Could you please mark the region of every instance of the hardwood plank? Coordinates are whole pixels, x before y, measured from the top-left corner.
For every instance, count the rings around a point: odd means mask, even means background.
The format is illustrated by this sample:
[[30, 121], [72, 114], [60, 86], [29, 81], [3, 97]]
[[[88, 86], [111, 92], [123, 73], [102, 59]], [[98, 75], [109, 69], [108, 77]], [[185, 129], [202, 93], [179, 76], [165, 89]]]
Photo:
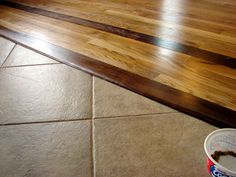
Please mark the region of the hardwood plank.
[[[231, 14], [235, 11], [236, 7], [235, 2], [228, 2], [225, 0], [212, 3], [202, 0], [198, 1], [192, 0], [174, 0], [176, 1], [168, 0], [151, 0], [147, 2], [139, 0], [132, 0], [128, 2], [125, 0], [110, 1], [108, 0], [101, 0], [101, 1], [91, 0], [85, 2], [81, 1], [67, 0], [63, 2], [72, 3], [75, 5], [92, 5], [94, 2], [96, 5], [103, 4], [109, 4], [109, 7], [120, 7], [124, 9], [128, 9], [131, 7], [138, 9], [143, 9], [147, 11], [161, 11], [162, 14], [166, 14], [168, 12], [175, 12], [175, 16], [182, 16], [199, 19], [204, 20], [217, 22], [226, 24], [235, 25], [235, 15]], [[53, 0], [53, 2], [58, 2], [61, 0]], [[16, 0], [19, 1], [28, 1], [26, 0]]]
[[13, 30], [39, 38], [53, 44], [82, 54], [100, 61], [141, 76], [151, 80], [156, 81], [169, 86], [201, 98], [236, 111], [236, 70], [221, 65], [198, 58], [151, 45], [122, 37], [98, 30], [70, 23], [42, 16], [3, 6], [1, 6], [1, 15], [0, 24]]
[[[209, 3], [206, 5], [203, 0], [199, 1], [183, 1], [179, 2], [179, 0], [174, 1], [166, 0], [164, 2], [161, 0], [151, 0], [144, 3], [141, 1], [115, 1], [104, 0], [102, 1], [87, 1], [59, 0], [52, 0], [48, 1], [44, 0], [39, 0], [35, 1], [29, 0], [11, 0], [11, 2], [16, 2], [34, 7], [36, 7], [64, 14], [87, 19], [98, 22], [112, 24], [115, 26], [125, 25], [123, 27], [129, 26], [130, 24], [123, 25], [125, 24], [120, 21], [119, 18], [113, 19], [113, 16], [109, 16], [109, 19], [106, 15], [107, 10], [113, 10], [131, 14], [136, 15], [142, 17], [146, 17], [150, 19], [161, 20], [162, 18], [166, 18], [164, 20], [168, 22], [172, 22], [176, 23], [176, 20], [181, 18], [181, 24], [184, 26], [192, 27], [200, 29], [203, 29], [207, 31], [218, 32], [235, 30], [234, 28], [235, 21], [235, 17], [232, 13], [236, 10], [234, 3], [228, 4], [224, 2], [223, 4], [219, 2], [215, 3]], [[203, 18], [204, 19], [199, 19], [199, 15], [202, 16], [201, 11], [208, 12], [208, 15]], [[207, 19], [209, 18], [209, 10], [214, 14], [213, 18]], [[196, 9], [196, 12], [194, 14], [192, 8]], [[149, 7], [151, 1], [153, 7]], [[202, 23], [208, 26], [198, 25]], [[186, 13], [187, 10], [192, 13]], [[218, 18], [215, 17], [220, 14]], [[191, 21], [196, 23], [190, 23]], [[120, 23], [115, 23], [118, 21]], [[143, 26], [143, 31], [145, 28]]]
[[[182, 22], [184, 17], [180, 15], [186, 12], [185, 11], [175, 14], [164, 11], [163, 13], [149, 15], [145, 12], [139, 12], [141, 7], [133, 9], [131, 7], [127, 8], [125, 4], [111, 5], [109, 2], [103, 3], [95, 1], [90, 2], [76, 1], [64, 1], [60, 2], [55, 0], [47, 2], [41, 0], [36, 2], [27, 0], [14, 0], [31, 6], [35, 8], [39, 7], [46, 10], [69, 16], [72, 18], [76, 17], [83, 18], [105, 24], [140, 33], [145, 35], [144, 37], [140, 36], [141, 39], [153, 44], [167, 46], [162, 44], [165, 40], [169, 42], [180, 43], [184, 45], [193, 47], [234, 58], [236, 57], [235, 49], [236, 45], [235, 33], [236, 35], [236, 28], [234, 24], [234, 20], [236, 18], [231, 12], [231, 16], [226, 15], [218, 17], [220, 19], [225, 19], [218, 23], [212, 22], [212, 20], [203, 20], [197, 21], [196, 14], [191, 18], [190, 23]], [[232, 15], [233, 17], [227, 25], [222, 22], [228, 21]], [[215, 15], [222, 12], [215, 10], [213, 14]], [[154, 37], [162, 39], [159, 43]], [[158, 7], [158, 1], [152, 1], [152, 4], [156, 3]], [[135, 1], [131, 1], [131, 5], [135, 4]], [[227, 9], [223, 5], [221, 9]], [[198, 9], [198, 13], [200, 13], [202, 9]], [[184, 6], [184, 10], [189, 7]], [[164, 9], [160, 9], [161, 11], [165, 10], [165, 6]], [[174, 45], [174, 49], [178, 45]], [[206, 9], [209, 9], [208, 5]], [[162, 7], [161, 3], [159, 6]], [[190, 53], [194, 51], [189, 51]]]
[[136, 92], [157, 101], [170, 106], [184, 112], [197, 117], [198, 118], [220, 127], [236, 127], [236, 111], [234, 111], [216, 104], [205, 100], [187, 93], [183, 92], [160, 83], [151, 80], [146, 78], [121, 69], [116, 67], [80, 54], [64, 48], [60, 47], [39, 39], [17, 32], [13, 31], [2, 26], [0, 26], [0, 34], [4, 37], [17, 43], [40, 53], [46, 56], [73, 67], [95, 75], [99, 77]]
[[23, 10], [29, 12], [34, 13], [61, 20], [89, 27], [108, 32], [126, 37], [154, 45], [172, 50], [190, 55], [197, 57], [203, 58], [218, 64], [224, 65], [232, 68], [236, 68], [236, 63], [235, 58], [230, 57], [219, 54], [212, 52], [200, 49], [199, 48], [186, 45], [172, 41], [170, 41], [153, 36], [133, 31], [113, 26], [97, 22], [95, 22], [77, 17], [70, 16], [55, 12], [50, 11], [21, 4], [8, 1], [4, 1], [1, 3], [7, 6]]

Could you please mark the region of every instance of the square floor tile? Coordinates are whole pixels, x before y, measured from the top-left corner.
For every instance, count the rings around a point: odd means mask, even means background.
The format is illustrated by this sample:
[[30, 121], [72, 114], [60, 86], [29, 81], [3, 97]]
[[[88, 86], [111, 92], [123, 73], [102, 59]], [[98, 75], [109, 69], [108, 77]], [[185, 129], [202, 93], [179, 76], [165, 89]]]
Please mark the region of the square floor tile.
[[5, 63], [4, 63], [3, 67], [10, 66], [16, 66], [29, 65], [46, 64], [58, 63], [58, 62], [49, 58], [39, 54], [33, 51], [23, 47], [19, 45], [17, 45], [9, 56]]
[[14, 43], [10, 41], [0, 37], [0, 66], [3, 64], [7, 57], [8, 56], [15, 45]]
[[203, 122], [180, 113], [170, 113], [148, 116], [144, 116], [129, 118], [97, 119], [95, 119], [95, 157], [96, 165], [95, 169], [96, 173], [96, 177], [160, 177], [209, 177], [206, 167], [206, 159], [203, 147], [205, 137], [216, 128]]
[[149, 114], [158, 113], [177, 112], [177, 111], [168, 107], [137, 94], [128, 90], [115, 85], [101, 79], [94, 77], [94, 116], [97, 117], [104, 117], [123, 116], [132, 115]]
[[90, 121], [80, 121], [55, 123], [33, 124], [22, 125], [4, 126], [0, 126], [0, 176], [3, 177], [91, 177], [91, 156]]
[[10, 123], [31, 122], [73, 119], [88, 118], [92, 118], [92, 77], [85, 73], [62, 64], [53, 65], [33, 66], [22, 67], [2, 68], [0, 72], [0, 124]]

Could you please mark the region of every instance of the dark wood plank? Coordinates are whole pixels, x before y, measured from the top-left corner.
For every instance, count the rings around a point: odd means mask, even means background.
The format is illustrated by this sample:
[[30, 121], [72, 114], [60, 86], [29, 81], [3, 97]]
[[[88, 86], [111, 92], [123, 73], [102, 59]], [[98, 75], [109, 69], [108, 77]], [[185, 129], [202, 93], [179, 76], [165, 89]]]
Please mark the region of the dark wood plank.
[[208, 62], [213, 62], [214, 64], [223, 65], [231, 68], [236, 69], [236, 59], [231, 57], [205, 50], [188, 45], [183, 44], [172, 41], [167, 40], [157, 37], [121, 28], [110, 25], [92, 21], [80, 18], [59, 13], [46, 10], [25, 5], [5, 0], [0, 3], [4, 5], [12, 8], [16, 8], [28, 12], [60, 20], [76, 24], [85, 26], [111, 33], [139, 41], [157, 46], [178, 52], [179, 52], [196, 57], [204, 59]]
[[236, 111], [235, 111], [205, 100], [187, 93], [183, 92], [160, 83], [156, 82], [135, 74], [126, 71], [116, 67], [99, 61], [80, 54], [36, 38], [10, 30], [0, 25], [0, 36], [1, 36], [17, 43], [28, 48], [46, 56], [70, 66], [84, 71], [111, 82], [159, 102], [183, 112], [189, 114], [214, 125], [221, 127], [236, 127]]

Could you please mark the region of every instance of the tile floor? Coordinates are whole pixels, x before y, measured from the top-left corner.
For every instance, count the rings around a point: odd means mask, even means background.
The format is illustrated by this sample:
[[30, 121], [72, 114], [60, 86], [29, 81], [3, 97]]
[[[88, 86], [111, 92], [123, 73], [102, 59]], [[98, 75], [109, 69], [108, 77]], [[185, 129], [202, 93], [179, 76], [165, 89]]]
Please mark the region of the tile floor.
[[212, 131], [216, 129], [215, 127], [148, 99], [100, 79], [52, 60], [4, 39], [0, 37], [0, 160], [0, 177], [132, 177], [207, 177], [203, 147], [204, 138]]

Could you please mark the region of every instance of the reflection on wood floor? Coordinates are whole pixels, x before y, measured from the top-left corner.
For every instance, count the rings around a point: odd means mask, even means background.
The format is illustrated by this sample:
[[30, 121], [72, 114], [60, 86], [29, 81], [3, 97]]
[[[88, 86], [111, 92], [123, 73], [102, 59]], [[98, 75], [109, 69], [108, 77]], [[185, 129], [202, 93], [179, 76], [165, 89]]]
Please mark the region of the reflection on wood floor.
[[[236, 126], [236, 27], [236, 2], [232, 0], [202, 0], [198, 1], [190, 0], [152, 0], [148, 1], [136, 0], [127, 1], [123, 0], [112, 1], [106, 0], [88, 0], [84, 1], [66, 0], [39, 0], [35, 1], [29, 0], [16, 0], [12, 1], [2, 1], [0, 15], [1, 35], [46, 54], [72, 66], [79, 65], [85, 70], [141, 94], [212, 123]], [[57, 53], [35, 45], [31, 40], [24, 40], [21, 36], [26, 35], [28, 39], [40, 40], [44, 46], [53, 46]], [[76, 58], [77, 53], [77, 57], [86, 56], [94, 62], [83, 66]], [[73, 52], [73, 56], [67, 52]], [[112, 68], [106, 70], [108, 66]]]

